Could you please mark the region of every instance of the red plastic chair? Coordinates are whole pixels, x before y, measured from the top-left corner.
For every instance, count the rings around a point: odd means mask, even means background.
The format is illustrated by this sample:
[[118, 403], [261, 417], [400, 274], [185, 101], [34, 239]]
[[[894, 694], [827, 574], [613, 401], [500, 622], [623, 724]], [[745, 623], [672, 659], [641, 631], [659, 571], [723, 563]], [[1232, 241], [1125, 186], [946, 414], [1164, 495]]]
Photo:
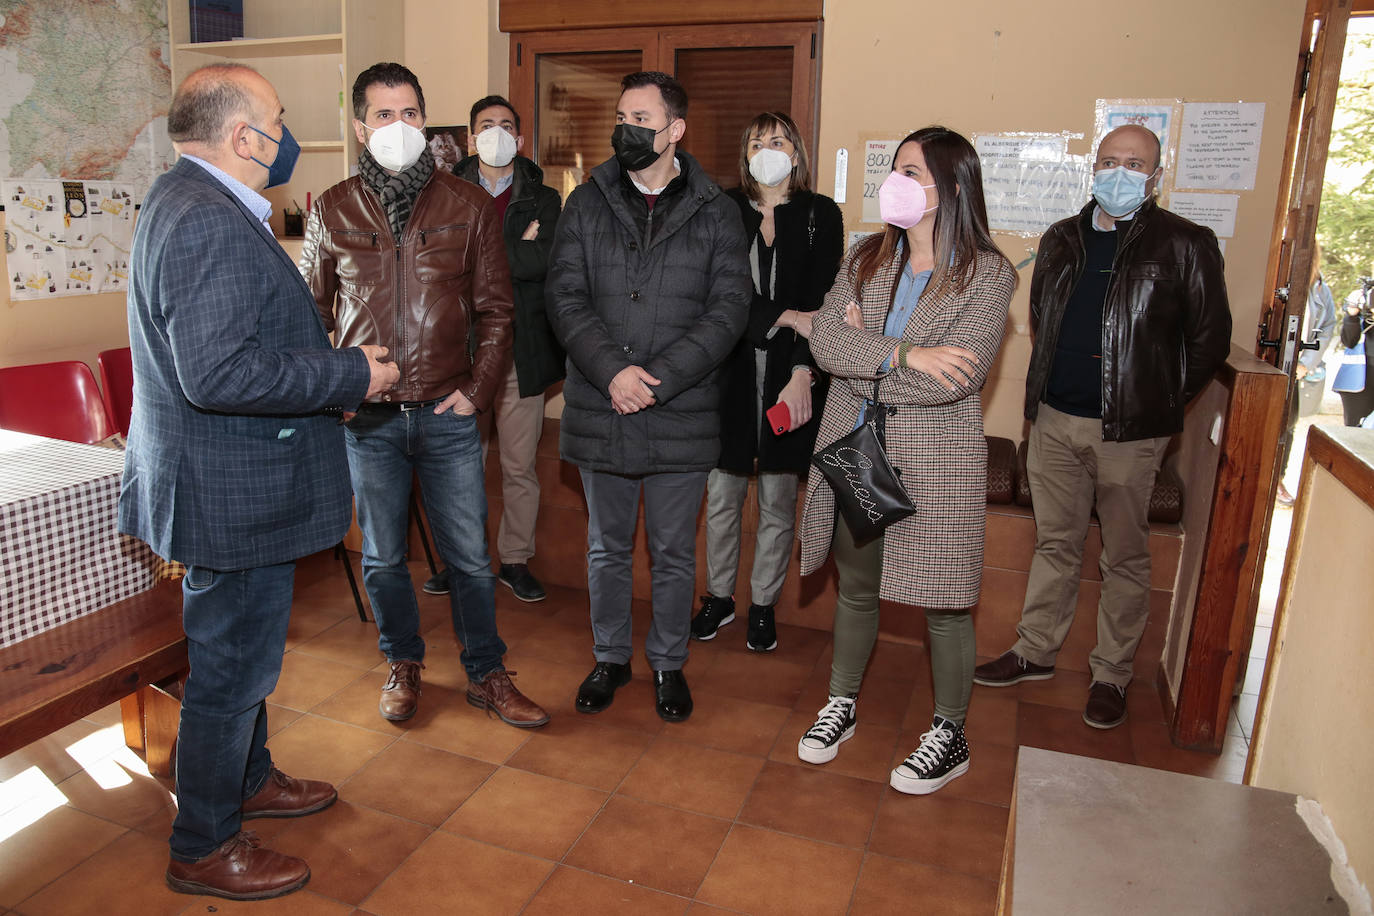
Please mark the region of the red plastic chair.
[[0, 428], [82, 443], [95, 443], [110, 437], [116, 430], [107, 412], [94, 376], [84, 362], [77, 361], [57, 362], [0, 368]]
[[97, 360], [104, 403], [109, 416], [122, 435], [128, 437], [133, 397], [133, 378], [130, 347], [100, 351]]

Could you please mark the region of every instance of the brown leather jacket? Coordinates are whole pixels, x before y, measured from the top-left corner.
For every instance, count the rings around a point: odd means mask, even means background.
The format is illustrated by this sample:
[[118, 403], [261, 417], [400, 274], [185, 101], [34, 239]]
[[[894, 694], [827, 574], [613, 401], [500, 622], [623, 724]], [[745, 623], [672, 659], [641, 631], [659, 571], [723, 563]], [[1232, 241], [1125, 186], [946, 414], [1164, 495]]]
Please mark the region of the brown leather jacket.
[[373, 399], [380, 402], [432, 400], [459, 390], [482, 411], [488, 410], [511, 365], [513, 292], [500, 221], [488, 192], [437, 169], [418, 195], [398, 246], [379, 197], [357, 175], [330, 188], [319, 197], [310, 212], [299, 267], [314, 295], [321, 318], [340, 348], [374, 343], [387, 346], [401, 373], [397, 384]]
[[[1119, 241], [1102, 316], [1102, 432], [1105, 441], [1128, 441], [1174, 435], [1183, 428], [1184, 407], [1207, 383], [1230, 355], [1231, 318], [1220, 251], [1213, 232], [1157, 206], [1153, 200], [1146, 200]], [[1027, 378], [1025, 417], [1033, 421], [1046, 391], [1064, 309], [1081, 275], [1085, 259], [1084, 233], [1095, 206], [1092, 201], [1077, 215], [1054, 224], [1042, 237], [1031, 284], [1030, 301], [1033, 348]]]

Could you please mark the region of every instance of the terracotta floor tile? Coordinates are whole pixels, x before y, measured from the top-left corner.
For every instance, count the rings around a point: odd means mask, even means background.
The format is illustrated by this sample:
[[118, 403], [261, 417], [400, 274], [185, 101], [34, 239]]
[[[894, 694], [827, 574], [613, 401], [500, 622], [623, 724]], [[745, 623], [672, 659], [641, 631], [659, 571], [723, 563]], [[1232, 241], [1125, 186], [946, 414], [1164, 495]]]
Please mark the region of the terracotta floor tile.
[[574, 713], [557, 716], [546, 726], [531, 735], [521, 748], [509, 758], [509, 766], [609, 791], [615, 788], [638, 760], [651, 739], [645, 735], [628, 730], [601, 725], [591, 721], [591, 717]]
[[[1143, 766], [1206, 777], [1221, 778], [1220, 774], [1235, 767], [1235, 763], [1224, 754], [1218, 755], [1202, 751], [1193, 751], [1177, 747], [1172, 744], [1167, 726], [1161, 723], [1143, 722], [1129, 719], [1123, 727], [1130, 731], [1135, 762]], [[1243, 738], [1232, 747], [1245, 751]], [[1242, 752], [1240, 762], [1243, 767], [1244, 756]]]
[[921, 911], [938, 912], [944, 916], [987, 916], [995, 911], [998, 882], [978, 878], [904, 860], [871, 854], [865, 857], [850, 912], [867, 916], [900, 916]]
[[[78, 742], [108, 727], [84, 720], [79, 720], [57, 730], [45, 737], [0, 759], [0, 780], [7, 780], [16, 775], [31, 768], [38, 768], [50, 782], [57, 783], [81, 770], [81, 764], [66, 750]], [[6, 795], [0, 786], [0, 811], [4, 811]]]
[[[287, 650], [291, 649], [313, 638], [333, 626], [350, 618], [357, 621], [356, 612], [346, 581], [341, 579], [338, 584], [341, 589], [331, 583], [328, 589], [329, 594], [319, 588], [308, 589], [303, 591], [298, 587], [293, 601], [286, 642]], [[358, 581], [365, 608], [368, 607], [366, 595]], [[368, 617], [373, 616], [368, 608]]]
[[[14, 907], [71, 868], [124, 834], [125, 828], [60, 804], [0, 842], [0, 906]], [[10, 811], [5, 818], [6, 822], [28, 813], [24, 805]], [[28, 809], [36, 815], [41, 808]], [[32, 820], [31, 813], [22, 820]], [[41, 803], [36, 800], [30, 804], [37, 806]]]
[[697, 895], [704, 902], [763, 916], [792, 916], [796, 914], [842, 914], [846, 912], [862, 859], [863, 852], [752, 827], [736, 826], [731, 831]]
[[820, 767], [826, 771], [886, 783], [890, 775], [890, 762], [899, 732], [897, 727], [871, 724], [862, 718], [862, 712], [853, 736], [841, 745], [835, 759], [828, 763], [819, 765], [802, 762], [797, 755], [797, 743], [815, 722], [816, 714], [812, 711], [795, 711], [787, 719], [769, 756], [770, 761], [807, 767]]
[[510, 726], [497, 717], [468, 704], [463, 696], [449, 691], [442, 702], [427, 704], [422, 696], [420, 712], [406, 724], [402, 740], [414, 741], [468, 757], [493, 763], [503, 763], [530, 738], [531, 731]]
[[1043, 706], [1051, 706], [1081, 714], [1085, 706], [1091, 681], [1090, 675], [1085, 671], [1076, 671], [1057, 666], [1054, 678], [1043, 681], [1027, 681], [1009, 688], [982, 688], [1002, 691], [1015, 690], [1020, 701]]
[[846, 846], [864, 846], [868, 841], [884, 787], [875, 782], [826, 771], [825, 767], [791, 766], [770, 761], [762, 770], [745, 805], [738, 818], [739, 822]]
[[335, 783], [344, 781], [395, 739], [375, 732], [312, 715], [306, 715], [289, 725], [273, 738], [269, 745], [275, 764], [285, 772], [297, 777], [324, 780]]
[[[1015, 748], [1016, 744], [1016, 726], [1019, 704], [1014, 695], [1010, 695], [997, 688], [988, 688], [974, 685], [964, 729], [972, 745], [996, 744]], [[906, 725], [910, 727], [928, 727], [931, 718], [927, 715], [922, 722], [914, 709], [909, 712]]]
[[[163, 876], [168, 864], [168, 848], [166, 843], [133, 831], [122, 835], [21, 903], [18, 909], [34, 916], [60, 913], [66, 916], [121, 916], [151, 916], [180, 913], [186, 910], [193, 898], [172, 891], [166, 886]], [[117, 893], [112, 890], [137, 888], [137, 893]]]
[[690, 902], [686, 898], [666, 894], [623, 881], [563, 866], [556, 869], [523, 912], [523, 916], [568, 916], [572, 914], [595, 914], [599, 916], [668, 916], [684, 913]]
[[[980, 744], [970, 739], [970, 766], [968, 771], [940, 790], [940, 794], [994, 805], [1009, 806], [1014, 778], [1016, 755], [1016, 747], [992, 743]], [[919, 746], [920, 736], [928, 726], [904, 731], [899, 738], [892, 760], [894, 768]]]
[[303, 858], [311, 865], [310, 890], [332, 899], [357, 905], [367, 896], [423, 843], [430, 834], [428, 827], [341, 799], [326, 810], [310, 816], [290, 820], [289, 826], [272, 839], [272, 848]]
[[275, 735], [288, 725], [295, 721], [303, 715], [303, 711], [277, 706], [269, 702], [267, 706], [269, 743], [271, 737]]
[[929, 680], [929, 670], [928, 653], [924, 645], [897, 642], [880, 638], [875, 645], [865, 672], [865, 679], [884, 679], [889, 678], [904, 679], [909, 685]]
[[579, 624], [563, 618], [544, 617], [522, 620], [515, 628], [502, 627], [502, 636], [515, 660], [528, 656], [585, 668], [589, 671], [594, 663], [592, 654], [593, 640], [589, 619], [585, 618]]
[[100, 709], [83, 717], [84, 720], [95, 724], [100, 727], [107, 727], [122, 724], [122, 713], [119, 701], [108, 704]]
[[355, 618], [345, 619], [293, 647], [292, 651], [321, 658], [345, 665], [362, 668], [371, 668], [382, 658], [377, 646], [377, 632], [375, 623], [359, 621]]
[[1022, 702], [1018, 712], [1018, 744], [1026, 745], [1126, 763], [1134, 763], [1130, 729], [1123, 726], [1105, 730], [1091, 727], [1084, 722], [1081, 709], [1067, 709]]
[[728, 652], [715, 652], [709, 664], [699, 671], [695, 666], [686, 673], [694, 693], [727, 696], [792, 708], [815, 663], [789, 661], [769, 654]]
[[310, 916], [346, 916], [360, 911], [350, 905], [329, 899], [314, 892], [311, 883], [301, 890], [280, 898], [261, 901], [231, 901], [216, 897], [184, 897], [191, 905], [183, 912], [188, 915], [211, 913], [230, 916]]
[[288, 653], [276, 689], [269, 697], [269, 703], [300, 711], [310, 710], [348, 685], [364, 677], [365, 670], [355, 665], [344, 664], [304, 653]]
[[1005, 807], [983, 804], [954, 797], [942, 791], [928, 796], [909, 796], [889, 789], [880, 804], [869, 851], [938, 867], [995, 881], [999, 875], [1009, 810]]
[[494, 765], [409, 741], [398, 741], [383, 750], [339, 788], [342, 799], [436, 827], [449, 817], [496, 769]]
[[516, 914], [529, 901], [553, 868], [554, 863], [502, 849], [441, 831], [434, 833], [361, 904], [361, 909], [378, 916], [413, 916], [418, 913], [461, 916], [480, 914]]
[[755, 756], [766, 756], [772, 747], [788, 714], [788, 710], [775, 705], [728, 697], [712, 695], [697, 701], [692, 716], [684, 722], [672, 724], [668, 730], [673, 738], [689, 743]]
[[761, 757], [741, 755], [673, 740], [665, 734], [654, 740], [618, 788], [620, 794], [731, 820], [738, 814], [764, 763]]
[[[765, 655], [790, 663], [801, 664], [813, 664], [830, 641], [830, 631], [804, 626], [792, 625], [786, 622], [789, 609], [779, 604], [775, 613], [778, 647]], [[698, 641], [692, 644], [693, 651], [701, 651], [709, 646], [712, 650], [760, 654], [749, 649], [747, 643], [747, 628], [749, 604], [737, 602], [736, 621], [720, 630], [717, 637], [704, 643]]]
[[554, 860], [561, 859], [601, 809], [608, 796], [606, 792], [521, 770], [502, 767], [474, 792], [443, 825], [443, 829], [497, 846]]
[[127, 827], [134, 827], [164, 808], [174, 799], [169, 788], [150, 776], [144, 762], [121, 742], [119, 750], [58, 784], [58, 790], [66, 796], [71, 806], [84, 812]]
[[565, 864], [681, 896], [693, 896], [715, 858], [731, 826], [727, 821], [623, 797], [614, 796], [565, 859]]

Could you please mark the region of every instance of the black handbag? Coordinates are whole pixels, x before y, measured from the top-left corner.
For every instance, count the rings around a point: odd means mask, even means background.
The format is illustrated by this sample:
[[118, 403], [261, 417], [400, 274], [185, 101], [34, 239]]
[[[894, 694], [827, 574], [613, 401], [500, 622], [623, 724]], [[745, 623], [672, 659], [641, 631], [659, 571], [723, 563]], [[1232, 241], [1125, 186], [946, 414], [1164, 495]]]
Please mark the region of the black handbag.
[[885, 450], [885, 417], [895, 409], [882, 404], [877, 400], [878, 384], [875, 380], [873, 402], [857, 429], [816, 452], [811, 459], [833, 488], [838, 509], [850, 529], [856, 543], [864, 543], [882, 534], [888, 526], [915, 513], [916, 507], [901, 483], [899, 473], [888, 460]]

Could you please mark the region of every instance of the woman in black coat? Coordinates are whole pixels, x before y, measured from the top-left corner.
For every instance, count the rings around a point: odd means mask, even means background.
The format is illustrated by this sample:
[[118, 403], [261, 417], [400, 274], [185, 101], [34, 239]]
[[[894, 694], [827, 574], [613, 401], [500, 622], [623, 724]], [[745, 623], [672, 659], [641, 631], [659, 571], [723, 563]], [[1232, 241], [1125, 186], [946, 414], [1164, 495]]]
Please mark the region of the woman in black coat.
[[[1365, 383], [1362, 390], [1339, 391], [1342, 402], [1345, 425], [1349, 427], [1359, 426], [1364, 418], [1374, 411], [1374, 311], [1371, 307], [1367, 288], [1353, 292], [1346, 300], [1340, 335], [1342, 345], [1348, 351], [1364, 340]], [[1359, 358], [1346, 354], [1343, 359], [1350, 360]]]
[[[733, 595], [739, 564], [743, 504], [750, 476], [757, 471], [759, 517], [751, 581], [748, 648], [767, 652], [777, 647], [774, 608], [792, 552], [799, 476], [807, 471], [828, 381], [815, 367], [808, 345], [812, 313], [819, 308], [836, 275], [843, 250], [843, 217], [832, 199], [810, 191], [810, 172], [803, 140], [789, 115], [772, 111], [756, 117], [741, 136], [741, 187], [727, 192], [740, 208], [748, 244], [754, 291], [746, 333], [726, 363], [722, 380], [721, 457], [707, 484], [707, 593], [691, 627], [695, 639], [713, 639], [718, 628], [734, 619]], [[786, 406], [777, 422], [784, 430], [778, 434], [767, 413], [776, 405]]]

